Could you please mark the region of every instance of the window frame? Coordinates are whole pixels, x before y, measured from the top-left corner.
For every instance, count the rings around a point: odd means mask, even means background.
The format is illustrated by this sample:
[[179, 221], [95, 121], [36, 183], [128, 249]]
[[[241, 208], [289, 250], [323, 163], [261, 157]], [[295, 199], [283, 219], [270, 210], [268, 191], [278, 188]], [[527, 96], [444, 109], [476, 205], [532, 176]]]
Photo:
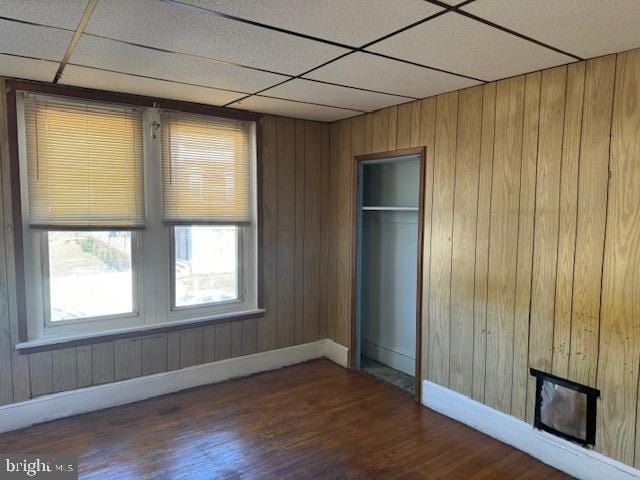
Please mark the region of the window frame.
[[[13, 224], [22, 228], [14, 228], [15, 270], [17, 284], [16, 299], [19, 332], [18, 341], [28, 350], [30, 342], [48, 344], [49, 340], [64, 339], [103, 337], [122, 331], [154, 330], [165, 331], [195, 322], [216, 322], [218, 318], [229, 321], [236, 311], [239, 319], [261, 314], [260, 281], [260, 195], [260, 115], [249, 112], [174, 100], [20, 80], [7, 80], [7, 111], [9, 142]], [[144, 111], [155, 111], [157, 118], [161, 109], [251, 121], [255, 125], [252, 137], [253, 175], [253, 220], [250, 227], [241, 227], [243, 252], [250, 251], [251, 261], [244, 261], [239, 273], [243, 280], [241, 284], [242, 302], [238, 301], [172, 308], [174, 301], [170, 276], [174, 251], [172, 226], [162, 224], [161, 218], [150, 218], [148, 209], [152, 201], [162, 198], [161, 192], [149, 193], [149, 183], [160, 184], [146, 172], [150, 161], [160, 162], [160, 139], [157, 140], [155, 156], [147, 144], [153, 133], [146, 114], [143, 123], [145, 204], [147, 209], [146, 230], [132, 230], [132, 265], [134, 274], [133, 313], [61, 321], [49, 326], [41, 314], [37, 321], [38, 325], [33, 324], [33, 308], [27, 304], [27, 289], [31, 292], [29, 300], [36, 298], [42, 310], [47, 280], [40, 279], [40, 285], [32, 285], [33, 270], [33, 256], [25, 253], [40, 250], [47, 236], [45, 230], [24, 228], [26, 216], [22, 216], [26, 191], [23, 181], [27, 180], [23, 167], [20, 137], [24, 137], [23, 116], [19, 110], [18, 91], [66, 97], [71, 101], [86, 100], [146, 107]], [[148, 269], [149, 250], [158, 250], [164, 243], [165, 259], [159, 269]], [[157, 280], [154, 295], [149, 295], [149, 280], [144, 278], [160, 272], [165, 274], [163, 280]], [[36, 264], [47, 261], [48, 257], [40, 252]], [[247, 281], [253, 282], [250, 296], [245, 292]], [[168, 302], [156, 301], [159, 295], [164, 295]], [[158, 231], [158, 220], [162, 225], [163, 234]], [[32, 236], [42, 236], [38, 242], [34, 242]], [[251, 229], [251, 234], [245, 234], [247, 228]], [[161, 165], [156, 170], [161, 173]]]

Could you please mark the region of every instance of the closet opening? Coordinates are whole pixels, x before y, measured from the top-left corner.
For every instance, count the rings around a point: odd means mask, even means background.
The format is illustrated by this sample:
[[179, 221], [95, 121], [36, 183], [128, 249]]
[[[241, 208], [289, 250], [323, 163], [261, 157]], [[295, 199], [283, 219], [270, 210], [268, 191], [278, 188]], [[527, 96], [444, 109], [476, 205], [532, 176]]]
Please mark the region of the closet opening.
[[425, 148], [414, 148], [355, 157], [356, 178], [354, 227], [356, 239], [354, 305], [351, 334], [350, 363], [352, 368], [362, 370], [413, 395], [416, 400], [420, 401], [421, 329], [423, 225], [424, 172]]

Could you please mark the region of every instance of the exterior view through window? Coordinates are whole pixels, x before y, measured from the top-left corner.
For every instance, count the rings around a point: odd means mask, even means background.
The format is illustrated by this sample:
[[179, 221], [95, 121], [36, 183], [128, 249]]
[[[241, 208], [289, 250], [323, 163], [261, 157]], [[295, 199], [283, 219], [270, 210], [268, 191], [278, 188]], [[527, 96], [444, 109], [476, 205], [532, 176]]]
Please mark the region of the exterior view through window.
[[127, 231], [96, 231], [80, 232], [50, 231], [48, 235], [49, 267], [50, 320], [53, 322], [73, 319], [123, 314], [133, 312], [132, 233]]
[[175, 226], [175, 262], [174, 266], [175, 284], [175, 307], [191, 306], [237, 300], [239, 296], [238, 287], [238, 228], [234, 226]]

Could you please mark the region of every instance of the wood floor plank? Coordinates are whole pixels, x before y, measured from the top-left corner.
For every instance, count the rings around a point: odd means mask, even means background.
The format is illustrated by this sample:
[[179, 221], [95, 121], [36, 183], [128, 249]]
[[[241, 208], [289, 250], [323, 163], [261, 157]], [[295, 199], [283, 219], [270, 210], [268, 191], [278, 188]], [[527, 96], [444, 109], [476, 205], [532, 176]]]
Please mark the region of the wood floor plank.
[[343, 369], [326, 360], [318, 360], [254, 376], [164, 396], [128, 405], [52, 422], [0, 435], [0, 451], [40, 452], [79, 455], [79, 472], [82, 479], [178, 478], [327, 479], [389, 480], [463, 478], [467, 480], [498, 479], [502, 480], [551, 478], [564, 479], [568, 477], [527, 455], [481, 433], [414, 403], [410, 396], [365, 374]]

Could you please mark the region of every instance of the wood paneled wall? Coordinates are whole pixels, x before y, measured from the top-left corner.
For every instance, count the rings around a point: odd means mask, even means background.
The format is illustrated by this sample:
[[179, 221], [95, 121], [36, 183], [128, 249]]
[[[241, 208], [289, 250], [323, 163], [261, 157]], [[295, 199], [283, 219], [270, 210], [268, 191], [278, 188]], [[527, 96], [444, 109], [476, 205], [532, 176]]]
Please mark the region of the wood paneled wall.
[[517, 417], [532, 421], [535, 385], [528, 368], [538, 368], [601, 389], [596, 450], [631, 465], [640, 466], [639, 368], [640, 364], [640, 51], [631, 51], [516, 77], [386, 109], [331, 125], [330, 191], [338, 205], [327, 218], [335, 259], [330, 256], [328, 304], [330, 337], [347, 346], [352, 305], [353, 206], [351, 202], [354, 185], [353, 155], [413, 146], [427, 146], [423, 320], [423, 375], [428, 379]]
[[263, 302], [267, 312], [264, 317], [71, 348], [31, 354], [18, 354], [13, 347], [19, 338], [17, 333], [10, 181], [7, 137], [4, 80], [0, 79], [0, 158], [1, 162], [0, 255], [0, 405], [28, 399], [40, 395], [126, 379], [313, 341], [327, 336], [326, 290], [323, 286], [327, 281], [328, 231], [322, 229], [321, 220], [326, 213], [325, 203], [329, 201], [329, 124], [266, 116], [262, 120], [262, 183], [261, 222], [263, 290]]

